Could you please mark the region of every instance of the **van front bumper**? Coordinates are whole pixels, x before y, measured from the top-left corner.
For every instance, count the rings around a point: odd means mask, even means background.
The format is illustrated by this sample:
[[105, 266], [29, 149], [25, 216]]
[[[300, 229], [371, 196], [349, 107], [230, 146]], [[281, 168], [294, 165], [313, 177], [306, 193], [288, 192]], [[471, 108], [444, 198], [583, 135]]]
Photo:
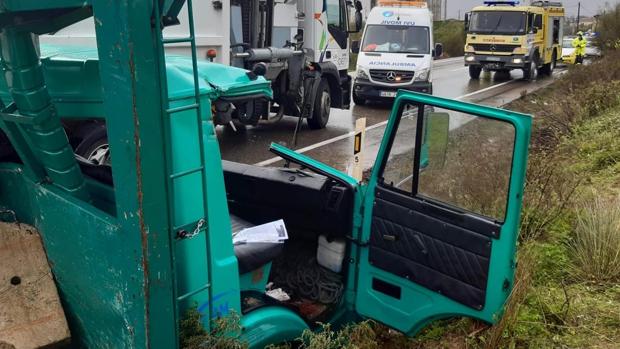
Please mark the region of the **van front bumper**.
[[509, 55], [505, 56], [493, 55], [477, 54], [467, 53], [464, 60], [466, 66], [480, 66], [488, 70], [522, 69], [530, 65], [529, 57], [522, 55]]
[[389, 100], [394, 98], [398, 90], [402, 89], [410, 91], [431, 94], [432, 94], [433, 90], [432, 82], [414, 82], [411, 84], [403, 86], [389, 86], [376, 84], [368, 80], [360, 79], [356, 79], [354, 83], [353, 93], [359, 98], [370, 100]]

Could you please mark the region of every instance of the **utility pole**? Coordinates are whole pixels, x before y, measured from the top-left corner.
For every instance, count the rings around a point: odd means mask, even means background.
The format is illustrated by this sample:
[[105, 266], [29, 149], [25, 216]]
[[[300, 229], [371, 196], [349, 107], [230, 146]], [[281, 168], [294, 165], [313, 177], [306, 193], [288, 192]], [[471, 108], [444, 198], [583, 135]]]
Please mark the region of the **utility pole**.
[[447, 0], [444, 0], [444, 21], [448, 20], [447, 19], [448, 8], [447, 7]]
[[577, 29], [576, 27], [577, 32], [579, 31], [580, 21], [580, 14], [581, 6], [581, 2], [578, 3], [577, 21]]

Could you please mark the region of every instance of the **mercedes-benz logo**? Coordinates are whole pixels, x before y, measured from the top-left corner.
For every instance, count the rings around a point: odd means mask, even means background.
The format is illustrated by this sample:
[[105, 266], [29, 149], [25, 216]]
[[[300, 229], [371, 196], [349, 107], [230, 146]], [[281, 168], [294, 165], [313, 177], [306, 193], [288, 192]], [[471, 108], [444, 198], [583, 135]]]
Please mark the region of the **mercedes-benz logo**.
[[394, 71], [391, 71], [386, 74], [386, 79], [389, 81], [393, 81], [395, 80], [397, 75], [396, 74]]
[[492, 51], [496, 51], [497, 48], [496, 45], [492, 44], [490, 47], [491, 52]]

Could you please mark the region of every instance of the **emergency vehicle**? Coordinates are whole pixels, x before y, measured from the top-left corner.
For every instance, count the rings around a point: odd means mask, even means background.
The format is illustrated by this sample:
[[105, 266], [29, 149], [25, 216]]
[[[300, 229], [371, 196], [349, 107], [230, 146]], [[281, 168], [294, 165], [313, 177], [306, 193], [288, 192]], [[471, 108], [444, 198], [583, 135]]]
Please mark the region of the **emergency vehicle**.
[[355, 104], [362, 105], [368, 100], [393, 99], [396, 95], [398, 89], [403, 89], [425, 93], [432, 94], [432, 66], [433, 58], [440, 56], [443, 50], [441, 44], [433, 45], [433, 28], [432, 15], [425, 1], [380, 1], [377, 7], [373, 8], [367, 18], [362, 41], [358, 47], [352, 46], [359, 53], [353, 91], [353, 100]]
[[519, 2], [513, 1], [486, 1], [483, 6], [475, 7], [465, 18], [467, 33], [465, 49], [465, 65], [469, 67], [469, 74], [472, 79], [478, 79], [482, 71], [493, 71], [506, 72], [516, 69], [523, 70], [525, 80], [534, 80], [538, 74], [545, 75], [551, 75], [556, 66], [556, 62], [562, 57], [562, 44], [565, 10], [561, 2], [541, 1], [534, 1], [528, 6], [519, 6]]

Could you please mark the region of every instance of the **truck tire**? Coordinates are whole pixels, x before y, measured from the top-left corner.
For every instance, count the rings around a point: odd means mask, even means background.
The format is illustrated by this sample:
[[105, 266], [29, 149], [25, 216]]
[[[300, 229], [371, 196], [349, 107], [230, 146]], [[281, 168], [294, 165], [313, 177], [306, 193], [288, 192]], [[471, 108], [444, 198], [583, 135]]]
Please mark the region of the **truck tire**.
[[308, 124], [311, 129], [323, 129], [327, 124], [329, 119], [331, 106], [331, 99], [330, 90], [328, 82], [324, 79], [322, 79], [317, 90], [317, 94], [315, 98], [314, 109], [311, 117], [307, 119]]
[[74, 153], [92, 162], [97, 165], [111, 165], [110, 160], [109, 142], [107, 136], [107, 131], [104, 125], [101, 125], [95, 129], [84, 137], [84, 138], [76, 148]]
[[539, 70], [539, 74], [541, 75], [552, 76], [553, 72], [555, 69], [557, 61], [557, 53], [555, 50], [553, 53], [551, 62], [546, 64], [540, 69]]
[[523, 75], [524, 73], [523, 79], [527, 81], [532, 81], [536, 80], [538, 70], [537, 66], [538, 66], [538, 55], [534, 56], [530, 63], [528, 67], [523, 69]]
[[473, 66], [469, 66], [469, 74], [471, 79], [478, 80], [480, 77], [482, 71], [482, 67], [480, 66], [475, 66], [471, 65]]
[[366, 101], [366, 99], [362, 98], [358, 96], [357, 96], [355, 92], [354, 91], [352, 95], [355, 105], [361, 106], [365, 105]]

